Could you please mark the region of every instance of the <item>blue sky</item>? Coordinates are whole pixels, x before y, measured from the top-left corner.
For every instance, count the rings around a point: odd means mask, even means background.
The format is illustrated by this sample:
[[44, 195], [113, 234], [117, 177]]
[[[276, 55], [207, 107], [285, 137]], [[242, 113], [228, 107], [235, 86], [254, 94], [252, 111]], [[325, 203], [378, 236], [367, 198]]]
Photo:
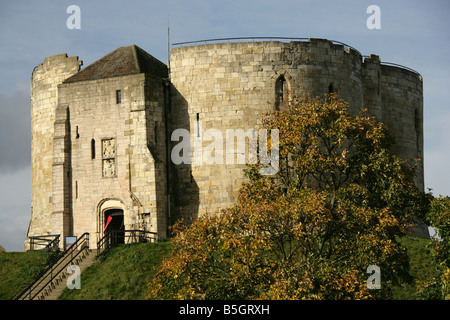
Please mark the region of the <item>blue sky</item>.
[[[450, 80], [450, 35], [450, 2], [445, 0], [410, 1], [320, 0], [248, 0], [142, 1], [98, 1], [0, 0], [0, 230], [0, 244], [8, 251], [22, 251], [30, 214], [30, 116], [29, 93], [31, 72], [45, 57], [63, 53], [81, 58], [84, 67], [119, 47], [136, 44], [163, 62], [168, 62], [167, 28], [170, 23], [170, 42], [177, 42], [226, 37], [267, 36], [322, 38], [344, 42], [356, 48], [364, 55], [373, 53], [379, 55], [382, 61], [398, 63], [414, 69], [421, 73], [424, 79], [425, 186], [433, 189], [433, 195], [450, 195]], [[370, 15], [365, 11], [369, 5], [379, 5], [381, 12], [381, 30], [369, 30], [366, 26], [366, 21]], [[65, 11], [69, 5], [78, 5], [81, 10], [81, 29], [69, 30], [65, 24], [70, 15]]]

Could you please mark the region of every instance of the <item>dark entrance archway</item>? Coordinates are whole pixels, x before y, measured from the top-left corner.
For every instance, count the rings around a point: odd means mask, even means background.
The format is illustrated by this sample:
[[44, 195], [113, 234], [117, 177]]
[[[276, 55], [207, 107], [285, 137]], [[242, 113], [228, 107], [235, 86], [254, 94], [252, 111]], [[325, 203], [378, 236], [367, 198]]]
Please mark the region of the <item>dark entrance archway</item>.
[[124, 217], [122, 209], [109, 209], [104, 212], [104, 234], [111, 232], [111, 244], [113, 245], [124, 244]]

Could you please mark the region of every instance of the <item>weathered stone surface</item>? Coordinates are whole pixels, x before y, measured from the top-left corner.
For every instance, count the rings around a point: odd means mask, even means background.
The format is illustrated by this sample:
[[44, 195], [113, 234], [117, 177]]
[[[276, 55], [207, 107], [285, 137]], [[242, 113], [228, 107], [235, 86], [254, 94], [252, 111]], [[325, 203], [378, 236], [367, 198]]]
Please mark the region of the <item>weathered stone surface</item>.
[[[289, 97], [296, 93], [315, 96], [334, 91], [350, 103], [351, 111], [356, 112], [362, 108], [368, 108], [371, 113], [388, 126], [396, 139], [394, 152], [406, 159], [423, 159], [423, 104], [422, 79], [418, 74], [401, 68], [382, 65], [378, 56], [374, 55], [364, 59], [358, 52], [322, 39], [312, 39], [304, 42], [274, 42], [222, 43], [173, 48], [170, 59], [173, 109], [172, 126], [185, 127], [194, 133], [197, 116], [205, 130], [212, 128], [220, 130], [225, 138], [226, 129], [253, 129], [259, 127], [261, 113], [275, 109], [277, 99], [276, 86], [277, 78], [284, 77]], [[198, 209], [196, 204], [192, 210], [202, 214], [228, 207], [235, 201], [237, 192], [244, 178], [242, 171], [245, 165], [235, 164], [221, 164], [212, 166], [203, 164], [190, 167], [191, 175], [184, 175], [184, 180], [179, 181], [185, 189], [194, 184], [199, 190]], [[423, 162], [418, 168], [416, 183], [423, 191]], [[180, 195], [183, 206], [191, 206], [189, 194]], [[203, 141], [204, 146], [210, 145], [211, 141]], [[186, 115], [190, 118], [187, 124]]]
[[[355, 50], [320, 38], [302, 42], [246, 42], [199, 45], [172, 49], [170, 60], [170, 82], [167, 67], [137, 46], [121, 47], [80, 71], [81, 60], [63, 54], [47, 58], [34, 70], [31, 81], [32, 142], [32, 210], [28, 236], [54, 234], [79, 236], [85, 232], [91, 233], [91, 247], [102, 236], [107, 210], [123, 210], [124, 228], [154, 231], [162, 238], [167, 236], [167, 227], [173, 215], [194, 217], [229, 207], [235, 202], [240, 187], [246, 179], [243, 174], [244, 164], [237, 161], [243, 155], [248, 162], [249, 154], [227, 154], [236, 145], [226, 140], [228, 130], [251, 130], [260, 128], [262, 113], [281, 107], [295, 93], [317, 96], [334, 90], [349, 103], [353, 113], [364, 107], [389, 127], [396, 140], [393, 152], [406, 159], [423, 159], [423, 97], [422, 78], [416, 73], [396, 66], [384, 65], [376, 54], [364, 58]], [[174, 164], [170, 159], [171, 151], [180, 141], [171, 141], [172, 132], [182, 127], [190, 132], [191, 148], [191, 163]], [[213, 143], [223, 146], [223, 153], [214, 152], [213, 161], [203, 156]], [[416, 183], [423, 191], [423, 161], [418, 167]], [[223, 140], [218, 142], [210, 135], [215, 132], [221, 133]]]
[[31, 195], [31, 216], [28, 236], [51, 234], [52, 226], [52, 222], [51, 215], [53, 211], [53, 203], [52, 199], [53, 193], [52, 179], [53, 155], [53, 146], [55, 115], [56, 108], [58, 103], [58, 94], [57, 85], [70, 76], [78, 72], [82, 62], [78, 60], [78, 57], [69, 57], [65, 54], [60, 54], [45, 59], [44, 62], [38, 65], [33, 72], [31, 83], [31, 163], [32, 168]]

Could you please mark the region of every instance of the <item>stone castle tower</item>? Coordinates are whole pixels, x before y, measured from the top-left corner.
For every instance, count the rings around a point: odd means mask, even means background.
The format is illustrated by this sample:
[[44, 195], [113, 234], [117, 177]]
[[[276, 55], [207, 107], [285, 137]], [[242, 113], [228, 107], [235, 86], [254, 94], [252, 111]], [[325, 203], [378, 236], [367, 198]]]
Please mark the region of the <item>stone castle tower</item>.
[[[259, 127], [262, 113], [279, 108], [292, 92], [316, 96], [336, 90], [355, 112], [363, 106], [389, 127], [396, 140], [395, 153], [405, 159], [423, 159], [423, 99], [422, 78], [417, 72], [402, 66], [382, 63], [377, 55], [363, 57], [357, 50], [343, 44], [321, 39], [310, 39], [306, 41], [272, 41], [217, 43], [177, 47], [171, 50], [170, 68], [135, 45], [119, 48], [80, 71], [81, 61], [65, 54], [49, 57], [33, 71], [31, 82], [32, 146], [32, 181], [31, 218], [27, 237], [43, 235], [79, 236], [87, 231], [90, 235], [92, 248], [103, 235], [107, 218], [113, 219], [108, 228], [135, 229], [156, 232], [159, 238], [167, 237], [167, 227], [174, 216], [197, 216], [229, 207], [235, 202], [240, 186], [245, 180], [243, 173], [245, 165], [233, 155], [225, 161], [189, 161], [178, 163], [171, 162], [171, 152], [180, 139], [172, 137], [175, 129], [190, 131], [191, 158], [202, 159], [195, 144], [205, 147], [211, 143], [210, 129], [222, 132], [226, 138], [228, 129], [248, 131]], [[416, 184], [422, 191], [424, 187], [423, 162], [417, 170]], [[218, 142], [224, 146], [235, 142], [233, 135], [230, 140]], [[428, 231], [424, 226], [419, 234], [427, 237]]]

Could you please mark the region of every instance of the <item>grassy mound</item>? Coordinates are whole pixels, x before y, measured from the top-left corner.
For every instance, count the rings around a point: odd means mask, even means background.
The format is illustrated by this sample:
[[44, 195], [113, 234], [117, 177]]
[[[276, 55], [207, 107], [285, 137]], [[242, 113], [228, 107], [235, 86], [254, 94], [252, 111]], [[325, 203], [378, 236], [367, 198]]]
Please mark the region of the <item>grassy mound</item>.
[[[170, 254], [170, 242], [161, 242], [159, 243], [137, 244], [124, 245], [105, 251], [103, 255], [97, 258], [93, 265], [84, 271], [81, 277], [81, 289], [65, 290], [59, 299], [70, 300], [134, 300], [145, 299], [148, 291], [147, 285], [153, 277], [163, 258]], [[0, 299], [10, 299], [33, 280], [46, 266], [51, 260], [52, 256], [40, 251], [23, 252], [0, 253]], [[427, 246], [431, 240], [408, 237], [404, 237], [400, 241], [407, 249], [410, 262], [410, 273], [412, 277], [412, 281], [392, 288], [394, 300], [413, 300], [421, 298], [416, 295], [416, 282], [432, 279], [438, 275], [438, 268]], [[383, 281], [382, 272], [380, 281]]]
[[81, 289], [76, 289], [70, 290], [66, 288], [59, 299], [70, 300], [136, 300], [145, 299], [148, 290], [147, 285], [163, 258], [169, 254], [170, 248], [170, 242], [158, 242], [160, 243], [137, 244], [123, 245], [108, 250], [98, 257], [94, 264], [88, 268], [82, 273], [81, 280]]
[[411, 281], [408, 283], [402, 283], [400, 286], [392, 287], [393, 297], [396, 300], [417, 300], [421, 298], [417, 296], [417, 291], [418, 281], [428, 281], [434, 278], [439, 278], [439, 269], [437, 263], [436, 263], [428, 246], [431, 242], [431, 240], [406, 236], [400, 239], [400, 243], [407, 249], [410, 265], [410, 269]]
[[0, 252], [0, 300], [6, 300], [11, 299], [36, 278], [54, 258], [54, 254], [41, 251], [30, 251], [26, 252]]

